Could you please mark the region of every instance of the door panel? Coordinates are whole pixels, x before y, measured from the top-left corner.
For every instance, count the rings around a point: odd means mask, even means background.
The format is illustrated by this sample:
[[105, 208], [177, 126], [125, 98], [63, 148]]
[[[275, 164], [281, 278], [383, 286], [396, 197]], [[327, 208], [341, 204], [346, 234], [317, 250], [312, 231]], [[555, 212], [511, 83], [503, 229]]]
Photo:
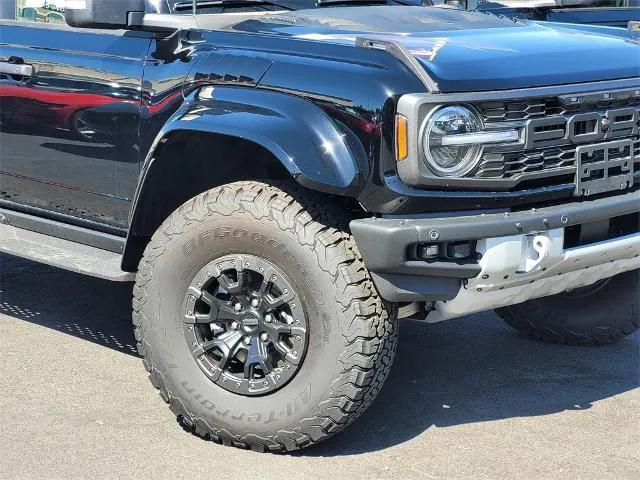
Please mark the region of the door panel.
[[[0, 46], [0, 200], [45, 209], [53, 213], [122, 227], [126, 224], [140, 161], [139, 133], [144, 63], [151, 41], [148, 35], [120, 31], [82, 30], [57, 25], [2, 22]], [[1, 73], [11, 71], [9, 64], [32, 67], [32, 75]]]

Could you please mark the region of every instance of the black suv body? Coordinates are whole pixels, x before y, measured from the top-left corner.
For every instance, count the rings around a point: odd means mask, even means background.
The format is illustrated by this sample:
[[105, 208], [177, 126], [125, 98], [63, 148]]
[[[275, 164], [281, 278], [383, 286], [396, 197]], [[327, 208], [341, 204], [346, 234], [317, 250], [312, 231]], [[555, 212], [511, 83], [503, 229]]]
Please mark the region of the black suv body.
[[[632, 30], [533, 22], [450, 8], [360, 5], [296, 10], [287, 2], [160, 2], [92, 0], [66, 11], [69, 26], [3, 20], [0, 41], [1, 251], [120, 282], [134, 280], [134, 320], [140, 351], [153, 380], [185, 426], [202, 436], [233, 445], [276, 451], [296, 449], [319, 441], [344, 427], [372, 401], [389, 370], [397, 339], [397, 318], [411, 316], [434, 322], [492, 308], [518, 329], [540, 338], [567, 343], [603, 343], [631, 333], [638, 327], [640, 112], [639, 41]], [[579, 292], [580, 302], [566, 292]]]

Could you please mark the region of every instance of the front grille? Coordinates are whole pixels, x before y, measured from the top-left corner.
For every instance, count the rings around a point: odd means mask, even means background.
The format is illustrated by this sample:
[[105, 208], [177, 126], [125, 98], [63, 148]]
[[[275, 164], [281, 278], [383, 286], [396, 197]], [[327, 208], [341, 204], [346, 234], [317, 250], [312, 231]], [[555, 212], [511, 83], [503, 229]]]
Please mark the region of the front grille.
[[559, 97], [535, 98], [517, 101], [483, 102], [475, 105], [485, 123], [525, 120], [556, 115], [570, 115], [581, 113], [595, 112], [621, 108], [634, 107], [640, 110], [640, 97], [621, 99], [611, 99], [591, 102], [562, 104]]
[[561, 147], [500, 154], [501, 153], [489, 153], [485, 154], [476, 175], [480, 178], [509, 178], [526, 173], [536, 172], [548, 169], [558, 169], [564, 167], [573, 167], [575, 160], [575, 146], [571, 147]]
[[[636, 123], [630, 122], [634, 115], [634, 110], [640, 112], [640, 89], [605, 92], [594, 92], [572, 95], [563, 95], [503, 101], [484, 101], [474, 105], [486, 125], [492, 128], [521, 128], [523, 141], [518, 144], [486, 146], [482, 158], [474, 174], [476, 178], [490, 180], [510, 180], [515, 185], [528, 179], [549, 178], [548, 185], [566, 182], [566, 176], [575, 173], [575, 155], [577, 146], [594, 144], [630, 138], [633, 142], [635, 170], [640, 172], [640, 136], [637, 131], [640, 124], [640, 114], [636, 116]], [[607, 131], [606, 139], [600, 129]]]

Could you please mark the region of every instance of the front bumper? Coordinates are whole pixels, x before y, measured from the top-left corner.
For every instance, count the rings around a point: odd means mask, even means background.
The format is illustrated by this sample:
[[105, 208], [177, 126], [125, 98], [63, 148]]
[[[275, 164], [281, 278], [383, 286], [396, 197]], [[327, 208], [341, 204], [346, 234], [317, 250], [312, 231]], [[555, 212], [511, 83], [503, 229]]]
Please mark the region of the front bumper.
[[[488, 239], [478, 242], [478, 251], [482, 253], [480, 276], [467, 281], [453, 300], [435, 302], [434, 309], [427, 317], [427, 322], [435, 322], [524, 302], [531, 299], [554, 295], [569, 290], [593, 284], [599, 281], [627, 271], [640, 268], [640, 233], [570, 249], [563, 249], [564, 236], [561, 228], [528, 237], [523, 235]], [[530, 245], [535, 245], [535, 255], [531, 255]], [[636, 291], [628, 294], [635, 295]]]
[[[491, 278], [498, 273], [512, 276], [518, 272], [525, 283], [538, 280], [539, 269], [546, 268], [544, 277], [554, 268], [563, 268], [562, 275], [618, 260], [631, 260], [620, 267], [626, 269], [639, 268], [640, 263], [631, 261], [640, 251], [640, 237], [633, 235], [603, 242], [597, 247], [603, 261], [596, 261], [590, 255], [588, 262], [566, 266], [574, 254], [581, 254], [593, 245], [577, 247], [570, 256], [570, 249], [564, 250], [564, 233], [566, 228], [635, 213], [640, 211], [640, 190], [622, 195], [524, 211], [431, 218], [373, 218], [353, 220], [350, 226], [358, 247], [382, 297], [391, 302], [432, 301], [451, 301], [473, 287], [484, 290], [485, 286], [475, 283], [487, 275]], [[421, 244], [440, 243], [477, 240], [476, 250], [479, 260], [455, 261], [432, 261], [411, 259], [408, 253]], [[535, 265], [540, 255], [530, 245], [538, 236], [544, 244], [554, 247], [538, 263], [546, 266]], [[599, 269], [598, 273], [580, 274], [589, 280], [588, 284], [619, 272], [615, 269]], [[505, 291], [522, 285], [494, 283]], [[615, 258], [606, 256], [608, 250], [613, 249], [620, 254]], [[510, 245], [510, 258], [503, 257], [505, 245]], [[576, 279], [570, 279], [562, 291], [574, 286]], [[513, 303], [526, 300], [525, 296], [517, 294]], [[629, 249], [618, 252], [617, 247], [621, 242]], [[487, 260], [487, 252], [497, 246], [501, 247], [494, 251]], [[467, 313], [462, 307], [460, 313], [446, 314], [456, 316]], [[540, 296], [552, 295], [543, 289]], [[495, 272], [488, 273], [491, 268], [498, 268]]]

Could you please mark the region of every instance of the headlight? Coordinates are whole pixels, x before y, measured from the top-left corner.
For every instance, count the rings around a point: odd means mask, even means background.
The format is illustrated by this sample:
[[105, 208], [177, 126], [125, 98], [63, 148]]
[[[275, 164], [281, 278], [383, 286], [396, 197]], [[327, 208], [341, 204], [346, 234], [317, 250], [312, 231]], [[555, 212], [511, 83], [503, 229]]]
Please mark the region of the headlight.
[[482, 147], [476, 144], [453, 145], [446, 140], [456, 137], [449, 137], [453, 135], [463, 135], [467, 136], [481, 131], [483, 127], [481, 121], [474, 112], [464, 106], [449, 106], [438, 109], [430, 115], [425, 124], [423, 131], [422, 146], [428, 168], [436, 175], [443, 177], [460, 177], [470, 172], [477, 164], [480, 159]]

